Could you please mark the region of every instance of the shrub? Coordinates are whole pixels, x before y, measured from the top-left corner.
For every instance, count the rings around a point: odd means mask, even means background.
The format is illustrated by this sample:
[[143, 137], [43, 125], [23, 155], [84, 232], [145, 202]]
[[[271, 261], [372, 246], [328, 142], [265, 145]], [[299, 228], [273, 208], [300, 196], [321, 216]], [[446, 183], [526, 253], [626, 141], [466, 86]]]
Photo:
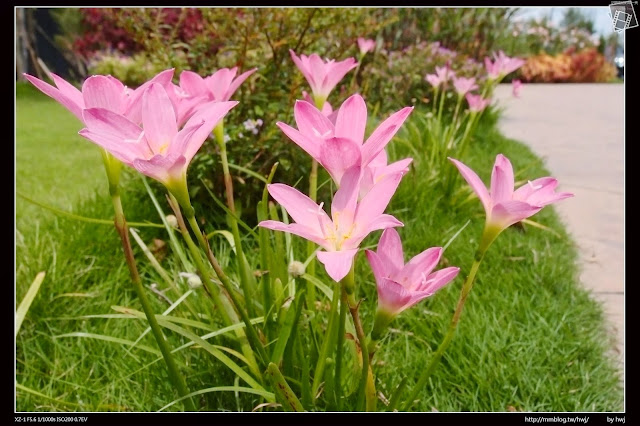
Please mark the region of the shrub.
[[575, 51], [570, 49], [563, 53], [553, 56], [546, 54], [536, 55], [528, 58], [525, 64], [520, 71], [523, 80], [529, 82], [608, 82], [616, 76], [616, 71], [614, 66], [600, 53], [594, 48], [590, 48], [579, 51]]

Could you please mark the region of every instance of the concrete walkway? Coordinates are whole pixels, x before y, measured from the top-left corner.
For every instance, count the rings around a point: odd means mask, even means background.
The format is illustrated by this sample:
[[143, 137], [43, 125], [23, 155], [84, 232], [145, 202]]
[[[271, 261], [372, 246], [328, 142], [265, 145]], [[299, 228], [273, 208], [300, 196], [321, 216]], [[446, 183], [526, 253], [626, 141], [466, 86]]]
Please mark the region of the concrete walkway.
[[559, 180], [559, 190], [573, 192], [575, 197], [553, 205], [576, 240], [580, 253], [581, 281], [592, 293], [594, 298], [601, 302], [608, 319], [607, 327], [612, 337], [613, 354], [620, 363], [620, 368], [624, 367], [624, 146], [624, 88], [622, 84], [524, 84], [518, 99], [511, 95], [511, 85], [499, 85], [495, 98], [505, 110], [500, 122], [501, 131], [508, 137], [524, 142], [543, 159], [552, 176]]

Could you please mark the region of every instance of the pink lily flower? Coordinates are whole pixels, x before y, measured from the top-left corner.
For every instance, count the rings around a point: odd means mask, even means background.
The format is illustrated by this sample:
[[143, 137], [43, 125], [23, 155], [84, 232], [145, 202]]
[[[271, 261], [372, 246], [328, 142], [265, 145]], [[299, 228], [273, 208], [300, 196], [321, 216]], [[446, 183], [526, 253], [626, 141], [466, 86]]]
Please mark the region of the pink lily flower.
[[491, 99], [485, 99], [480, 96], [482, 95], [475, 95], [470, 93], [466, 93], [465, 97], [469, 105], [469, 110], [472, 112], [480, 112], [486, 108], [491, 102]]
[[367, 109], [363, 98], [356, 93], [350, 97], [342, 104], [337, 113], [334, 124], [313, 105], [305, 101], [295, 101], [294, 114], [298, 130], [282, 122], [276, 123], [279, 128], [293, 141], [316, 160], [329, 172], [335, 183], [339, 185], [346, 170], [357, 165], [363, 171], [389, 142], [414, 108], [406, 107], [392, 115], [380, 124], [368, 138], [365, 142], [364, 137], [367, 118]]
[[368, 52], [374, 50], [376, 45], [376, 41], [372, 39], [366, 39], [362, 37], [358, 37], [357, 40], [358, 48], [359, 46], [360, 55], [363, 56]]
[[342, 280], [348, 273], [352, 266], [354, 258], [363, 239], [372, 231], [404, 225], [394, 217], [383, 213], [396, 190], [402, 177], [400, 173], [387, 176], [377, 183], [361, 201], [357, 202], [361, 172], [357, 166], [348, 170], [344, 175], [340, 188], [335, 194], [331, 208], [331, 218], [322, 210], [323, 202], [319, 205], [297, 190], [284, 184], [272, 184], [267, 187], [272, 197], [285, 208], [295, 223], [287, 224], [270, 220], [260, 222], [259, 226], [274, 230], [288, 232], [316, 243], [325, 250], [317, 252], [317, 258], [325, 267], [327, 274], [336, 281]]
[[378, 309], [389, 321], [397, 315], [433, 294], [456, 277], [460, 268], [456, 267], [449, 267], [433, 272], [441, 257], [443, 252], [441, 247], [430, 248], [415, 256], [405, 265], [401, 240], [397, 231], [391, 227], [384, 230], [378, 244], [377, 252], [366, 250], [366, 255], [373, 271], [377, 286], [378, 298]]
[[180, 76], [180, 87], [184, 92], [190, 96], [205, 96], [208, 101], [213, 101], [224, 102], [229, 101], [235, 92], [243, 82], [257, 70], [257, 68], [251, 69], [236, 77], [237, 67], [232, 68], [221, 68], [211, 75], [205, 78], [192, 71], [183, 71]]
[[170, 83], [174, 70], [168, 69], [160, 73], [133, 91], [117, 79], [111, 76], [98, 75], [87, 78], [84, 82], [81, 90], [79, 90], [65, 80], [53, 73], [49, 74], [54, 81], [55, 87], [29, 74], [23, 74], [25, 78], [41, 91], [61, 104], [83, 123], [83, 109], [96, 107], [107, 109], [115, 113], [124, 115], [136, 123], [141, 122], [141, 99], [144, 92], [151, 84], [158, 83], [166, 86]]
[[331, 91], [346, 74], [357, 66], [356, 60], [351, 57], [339, 62], [332, 60], [323, 61], [320, 56], [314, 53], [308, 57], [303, 54], [298, 57], [293, 50], [290, 50], [291, 57], [295, 64], [302, 73], [311, 87], [314, 98], [317, 104], [323, 105]]
[[499, 79], [516, 70], [526, 63], [522, 58], [512, 58], [505, 55], [503, 51], [499, 51], [497, 54], [493, 52], [494, 63], [487, 56], [484, 60], [489, 79]]
[[455, 77], [455, 75], [449, 66], [447, 64], [443, 67], [436, 66], [435, 70], [437, 74], [427, 74], [424, 79], [429, 82], [433, 87], [438, 87], [446, 83], [450, 78]]
[[429, 82], [432, 86], [438, 88], [441, 83], [440, 79], [439, 78], [436, 74], [426, 74], [425, 79], [428, 83]]
[[449, 158], [456, 166], [464, 178], [469, 184], [482, 203], [486, 213], [486, 226], [493, 229], [495, 235], [513, 224], [531, 216], [540, 211], [545, 206], [574, 195], [567, 192], [555, 192], [558, 181], [551, 177], [544, 177], [531, 181], [514, 191], [514, 175], [511, 163], [504, 155], [498, 154], [495, 161], [491, 177], [491, 186], [489, 191], [474, 171], [459, 161], [452, 158]]
[[457, 77], [453, 76], [453, 84], [456, 91], [461, 97], [466, 94], [472, 90], [478, 89], [478, 85], [475, 82], [475, 78], [471, 78]]
[[522, 87], [522, 82], [519, 80], [513, 80], [512, 83], [512, 93], [514, 97], [520, 97], [520, 91]]
[[182, 130], [178, 131], [177, 119], [171, 100], [164, 87], [160, 84], [154, 83], [149, 86], [142, 96], [142, 127], [125, 116], [104, 108], [91, 108], [83, 110], [83, 120], [86, 127], [78, 133], [105, 149], [117, 159], [144, 174], [163, 183], [178, 199], [183, 206], [189, 205], [186, 189], [186, 171], [191, 160], [215, 126], [237, 102], [213, 102], [203, 105], [196, 114], [191, 117]]

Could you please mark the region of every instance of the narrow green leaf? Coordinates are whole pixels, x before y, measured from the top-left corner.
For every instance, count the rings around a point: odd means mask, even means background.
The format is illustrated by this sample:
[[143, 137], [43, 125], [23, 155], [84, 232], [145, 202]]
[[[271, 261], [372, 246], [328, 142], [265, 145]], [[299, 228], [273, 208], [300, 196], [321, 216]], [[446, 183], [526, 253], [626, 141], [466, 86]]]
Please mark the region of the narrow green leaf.
[[229, 167], [243, 172], [250, 176], [251, 176], [265, 183], [266, 184], [267, 183], [267, 179], [259, 174], [247, 168], [237, 165], [231, 163], [227, 163]]
[[266, 374], [272, 385], [275, 391], [276, 400], [281, 403], [285, 411], [302, 412], [304, 408], [288, 384], [276, 365], [272, 362], [268, 365]]
[[[122, 345], [131, 346], [135, 345], [136, 343], [130, 340], [104, 335], [91, 333], [81, 332], [73, 332], [55, 336], [52, 337], [55, 338], [74, 337], [87, 338], [101, 340]], [[137, 348], [156, 355], [162, 355], [159, 351], [155, 349], [145, 345], [137, 345]]]
[[15, 336], [17, 336], [22, 323], [29, 309], [31, 304], [37, 295], [41, 285], [45, 277], [45, 272], [41, 270], [36, 276], [34, 280], [30, 286], [26, 294], [18, 307], [15, 314]]
[[224, 230], [216, 230], [206, 235], [206, 238], [209, 239], [213, 237], [215, 235], [222, 235], [228, 242], [234, 253], [236, 253], [236, 247], [235, 243], [234, 238], [231, 232]]
[[272, 393], [267, 391], [244, 387], [238, 386], [218, 386], [199, 390], [191, 393], [171, 402], [158, 410], [159, 412], [164, 410], [185, 399], [195, 396], [213, 392], [220, 392], [227, 391], [240, 392], [254, 394], [264, 397], [267, 401], [274, 401], [276, 396]]
[[[15, 192], [19, 197], [30, 203], [50, 211], [60, 216], [66, 217], [75, 220], [91, 223], [107, 225], [113, 226], [115, 222], [111, 219], [100, 219], [87, 217], [67, 212], [45, 204], [41, 202], [32, 199], [19, 192]], [[138, 227], [150, 227], [163, 228], [161, 224], [137, 222], [128, 222], [128, 225]]]

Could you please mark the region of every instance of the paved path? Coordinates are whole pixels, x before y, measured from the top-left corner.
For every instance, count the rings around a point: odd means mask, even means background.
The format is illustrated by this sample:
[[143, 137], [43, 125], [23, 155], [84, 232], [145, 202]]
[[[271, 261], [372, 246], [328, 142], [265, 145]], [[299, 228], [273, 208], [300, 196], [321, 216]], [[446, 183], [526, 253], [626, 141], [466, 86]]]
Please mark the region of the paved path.
[[575, 193], [575, 197], [554, 205], [559, 214], [576, 240], [580, 251], [581, 281], [603, 305], [612, 339], [612, 346], [617, 360], [624, 366], [624, 88], [622, 84], [532, 84], [523, 86], [519, 98], [512, 98], [510, 85], [499, 85], [495, 97], [505, 110], [499, 126], [506, 136], [527, 143], [535, 153], [543, 158], [552, 175], [560, 180], [559, 189]]

